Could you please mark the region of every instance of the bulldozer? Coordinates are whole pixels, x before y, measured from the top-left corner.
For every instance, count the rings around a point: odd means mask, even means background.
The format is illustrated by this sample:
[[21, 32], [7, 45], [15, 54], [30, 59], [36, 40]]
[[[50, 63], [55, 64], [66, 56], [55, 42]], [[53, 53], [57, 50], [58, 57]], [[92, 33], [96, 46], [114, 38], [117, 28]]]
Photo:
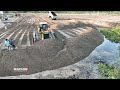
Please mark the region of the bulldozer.
[[43, 40], [49, 38], [49, 36], [50, 32], [48, 28], [50, 27], [48, 26], [47, 22], [40, 22], [38, 26], [38, 33], [41, 34], [41, 39]]

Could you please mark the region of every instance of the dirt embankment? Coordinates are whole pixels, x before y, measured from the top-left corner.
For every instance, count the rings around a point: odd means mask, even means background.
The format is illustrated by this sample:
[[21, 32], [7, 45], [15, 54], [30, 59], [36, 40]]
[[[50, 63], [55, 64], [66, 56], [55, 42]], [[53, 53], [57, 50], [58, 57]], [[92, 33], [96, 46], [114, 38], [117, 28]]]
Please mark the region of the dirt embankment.
[[[47, 70], [51, 70], [63, 67], [69, 65], [73, 64], [83, 59], [89, 55], [97, 46], [103, 42], [103, 37], [96, 28], [90, 25], [91, 24], [87, 24], [80, 22], [71, 22], [67, 23], [64, 23], [56, 25], [54, 28], [52, 28], [54, 31], [58, 29], [68, 29], [66, 28], [72, 29], [78, 27], [85, 28], [89, 30], [89, 32], [87, 32], [87, 31], [79, 36], [73, 38], [67, 39], [63, 38], [63, 36], [59, 34], [57, 36], [58, 38], [52, 39], [45, 39], [47, 40], [37, 42], [34, 46], [30, 47], [28, 47], [25, 49], [18, 50], [7, 52], [8, 51], [3, 51], [0, 56], [0, 76], [9, 76], [25, 74], [32, 74]], [[28, 68], [28, 70], [24, 72], [22, 72], [14, 71], [13, 68]], [[59, 35], [61, 38], [59, 39]]]
[[[95, 48], [96, 47], [102, 43], [103, 41], [103, 37], [97, 29], [93, 26], [89, 24], [86, 24], [82, 22], [76, 21], [78, 22], [73, 21], [75, 22], [70, 22], [66, 24], [68, 25], [64, 24], [59, 25], [61, 24], [59, 24], [57, 27], [57, 29], [71, 29], [75, 28], [74, 29], [78, 27], [80, 27], [84, 29], [85, 28], [89, 30], [87, 31], [86, 31], [78, 36], [73, 38], [68, 39], [64, 39], [66, 38], [61, 34], [56, 31], [58, 30], [54, 30], [57, 37], [59, 39], [63, 40], [65, 43], [64, 49], [55, 56], [53, 61], [58, 59], [58, 58], [66, 64], [69, 62], [67, 62], [69, 59], [70, 63], [69, 61], [70, 64], [80, 61], [78, 60], [81, 60], [88, 56]], [[63, 58], [66, 57], [68, 58]], [[60, 59], [59, 57], [60, 55]]]

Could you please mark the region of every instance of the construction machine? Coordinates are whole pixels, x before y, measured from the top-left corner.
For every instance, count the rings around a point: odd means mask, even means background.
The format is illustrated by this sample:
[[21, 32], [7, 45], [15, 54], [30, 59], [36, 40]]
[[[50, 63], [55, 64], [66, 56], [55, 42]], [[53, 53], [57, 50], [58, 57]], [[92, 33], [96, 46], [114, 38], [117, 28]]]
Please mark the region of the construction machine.
[[48, 28], [50, 27], [48, 26], [47, 22], [40, 22], [38, 26], [38, 33], [41, 34], [41, 39], [43, 40], [47, 38], [49, 38], [49, 36], [50, 32]]
[[56, 13], [52, 11], [53, 12], [49, 11], [48, 16], [50, 18], [53, 20], [56, 20], [57, 18], [57, 17]]
[[8, 20], [8, 17], [6, 16], [4, 16], [4, 20]]
[[20, 13], [15, 13], [15, 16], [20, 16]]

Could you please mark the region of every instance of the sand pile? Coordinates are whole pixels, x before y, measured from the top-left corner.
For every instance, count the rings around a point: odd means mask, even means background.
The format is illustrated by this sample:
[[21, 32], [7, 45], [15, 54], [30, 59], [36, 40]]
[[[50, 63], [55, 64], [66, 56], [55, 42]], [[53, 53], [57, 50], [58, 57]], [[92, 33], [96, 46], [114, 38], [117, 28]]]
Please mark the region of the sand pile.
[[[77, 62], [84, 59], [86, 57], [100, 44], [102, 43], [103, 39], [103, 37], [96, 28], [88, 24], [85, 24], [81, 22], [74, 22], [74, 20], [65, 24], [61, 23], [63, 24], [56, 25], [56, 28], [63, 29], [68, 29], [66, 28], [72, 29], [76, 27], [76, 26], [79, 27], [84, 28], [86, 25], [91, 29], [90, 32], [85, 33], [78, 37], [73, 38], [69, 39], [65, 39], [61, 37], [59, 40], [58, 38], [52, 39], [45, 39], [47, 40], [37, 42], [34, 46], [28, 47], [25, 49], [21, 49], [13, 51], [2, 51], [2, 53], [0, 55], [0, 76], [9, 76], [25, 74], [32, 74], [47, 70], [51, 70], [59, 68], [76, 63]], [[17, 71], [14, 71], [14, 68], [28, 68], [28, 70], [26, 71], [21, 72]], [[58, 34], [61, 36], [63, 35]]]

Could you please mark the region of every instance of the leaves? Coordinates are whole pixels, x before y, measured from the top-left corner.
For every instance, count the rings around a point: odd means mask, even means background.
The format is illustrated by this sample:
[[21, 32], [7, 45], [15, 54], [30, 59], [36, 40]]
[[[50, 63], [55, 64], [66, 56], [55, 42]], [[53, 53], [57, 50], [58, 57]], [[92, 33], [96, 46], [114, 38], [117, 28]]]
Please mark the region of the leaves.
[[118, 43], [120, 42], [120, 27], [118, 28], [116, 28], [112, 30], [102, 30], [100, 31], [105, 37], [113, 42]]
[[118, 69], [110, 65], [100, 63], [98, 66], [99, 67], [99, 71], [104, 75], [106, 79], [120, 79], [120, 69]]

